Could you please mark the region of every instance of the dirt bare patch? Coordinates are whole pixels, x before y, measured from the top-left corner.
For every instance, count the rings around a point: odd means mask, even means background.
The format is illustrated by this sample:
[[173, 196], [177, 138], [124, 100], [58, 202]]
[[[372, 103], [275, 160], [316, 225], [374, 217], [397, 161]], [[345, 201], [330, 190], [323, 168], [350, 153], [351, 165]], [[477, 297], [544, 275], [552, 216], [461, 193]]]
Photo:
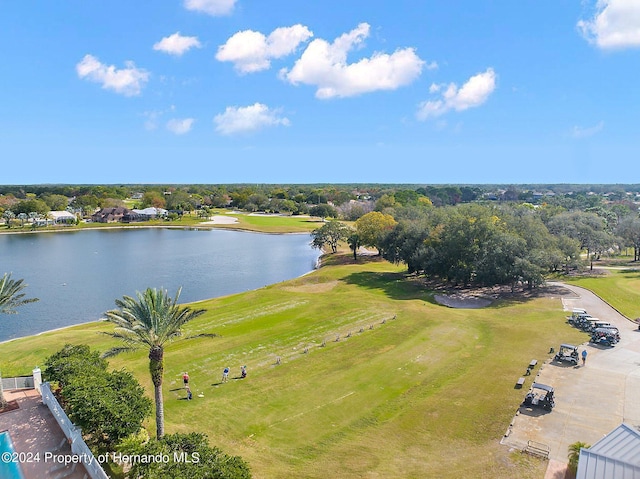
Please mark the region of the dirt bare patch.
[[561, 297], [574, 296], [574, 293], [558, 284], [548, 284], [530, 289], [518, 289], [514, 290], [509, 286], [473, 287], [453, 287], [445, 285], [441, 283], [429, 283], [428, 287], [438, 292], [434, 295], [434, 300], [439, 304], [454, 308], [471, 309], [484, 308], [499, 300], [510, 301], [525, 301], [531, 299], [542, 297]]
[[453, 308], [470, 309], [484, 308], [490, 305], [494, 300], [468, 295], [459, 294], [447, 295], [437, 294], [433, 297], [439, 304]]

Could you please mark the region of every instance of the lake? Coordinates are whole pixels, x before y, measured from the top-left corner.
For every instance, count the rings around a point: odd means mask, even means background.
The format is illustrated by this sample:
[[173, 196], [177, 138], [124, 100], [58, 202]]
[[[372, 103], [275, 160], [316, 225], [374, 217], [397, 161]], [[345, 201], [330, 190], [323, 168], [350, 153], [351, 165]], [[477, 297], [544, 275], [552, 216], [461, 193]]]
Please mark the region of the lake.
[[222, 230], [194, 229], [138, 228], [28, 234], [0, 234], [0, 274], [11, 271], [12, 279], [25, 279], [27, 297], [38, 297], [40, 301], [20, 307], [17, 314], [0, 316], [0, 342], [49, 330], [99, 319], [105, 311], [115, 308], [114, 300], [151, 287], [167, 289], [172, 297], [182, 285], [181, 303], [190, 302], [247, 291], [300, 276], [314, 269], [321, 252], [311, 247], [309, 234], [274, 235]]

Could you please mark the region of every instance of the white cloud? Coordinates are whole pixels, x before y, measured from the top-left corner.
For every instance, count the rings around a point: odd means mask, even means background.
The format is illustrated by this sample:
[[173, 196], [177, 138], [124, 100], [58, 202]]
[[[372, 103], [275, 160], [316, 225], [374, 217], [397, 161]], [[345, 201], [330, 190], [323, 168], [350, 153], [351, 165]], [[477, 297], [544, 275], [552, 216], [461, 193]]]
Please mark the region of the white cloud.
[[197, 37], [185, 36], [180, 35], [180, 31], [163, 38], [152, 46], [154, 50], [159, 51], [173, 55], [180, 56], [192, 48], [200, 48], [201, 44]]
[[195, 120], [192, 118], [187, 118], [183, 119], [170, 119], [166, 124], [166, 129], [177, 135], [181, 135], [186, 133], [190, 131]]
[[431, 94], [442, 92], [442, 98], [437, 100], [432, 100], [423, 102], [418, 106], [417, 119], [422, 120], [439, 116], [451, 110], [461, 111], [482, 105], [496, 88], [496, 74], [492, 68], [488, 68], [485, 72], [472, 76], [462, 87], [458, 88], [456, 84], [452, 83], [448, 85], [440, 85], [432, 84], [429, 90]]
[[288, 27], [277, 28], [268, 37], [259, 32], [248, 30], [238, 32], [229, 38], [225, 44], [220, 46], [215, 58], [220, 61], [228, 61], [234, 63], [234, 67], [241, 73], [252, 73], [270, 68], [270, 60], [283, 57], [294, 52], [298, 45], [314, 35], [307, 27], [299, 24]]
[[586, 127], [574, 126], [571, 132], [571, 136], [576, 139], [588, 138], [595, 135], [604, 129], [604, 122], [600, 121], [599, 123], [591, 127]]
[[[364, 58], [355, 63], [347, 64], [347, 55], [349, 51], [362, 44], [369, 35], [370, 26], [366, 23], [361, 23], [357, 28], [340, 36], [331, 44], [321, 38], [311, 42], [289, 72], [285, 68], [280, 72], [282, 78], [293, 84], [303, 83], [317, 86], [316, 97], [323, 99], [335, 97], [347, 97], [380, 90], [393, 90], [411, 83], [420, 75], [425, 62], [418, 57], [413, 48], [398, 49], [393, 54], [375, 53], [370, 58]], [[428, 68], [435, 68], [438, 64], [432, 63]]]
[[218, 16], [230, 14], [234, 7], [236, 0], [184, 0], [184, 7], [188, 10], [202, 12], [214, 16]]
[[125, 68], [119, 69], [112, 65], [108, 66], [102, 63], [94, 56], [87, 54], [76, 66], [76, 70], [79, 78], [102, 84], [102, 88], [109, 89], [126, 96], [134, 96], [140, 94], [142, 88], [147, 82], [150, 74], [145, 70], [136, 68], [133, 62], [129, 61], [125, 62]]
[[585, 39], [603, 49], [609, 49], [633, 47], [640, 47], [640, 2], [636, 0], [598, 0], [595, 14], [592, 19], [579, 21], [577, 25]]
[[265, 127], [282, 125], [289, 126], [291, 122], [285, 117], [279, 116], [279, 111], [270, 109], [266, 105], [259, 103], [254, 103], [256, 104], [244, 107], [227, 107], [224, 113], [215, 116], [214, 121], [216, 125], [216, 131], [224, 135], [230, 135], [234, 134], [254, 131]]

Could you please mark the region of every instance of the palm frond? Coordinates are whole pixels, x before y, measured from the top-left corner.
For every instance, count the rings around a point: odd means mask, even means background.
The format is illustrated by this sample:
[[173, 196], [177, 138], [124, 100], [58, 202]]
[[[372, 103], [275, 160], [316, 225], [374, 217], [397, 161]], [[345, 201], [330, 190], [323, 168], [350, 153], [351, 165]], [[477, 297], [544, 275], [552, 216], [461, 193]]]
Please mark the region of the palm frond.
[[129, 347], [123, 346], [119, 347], [114, 347], [108, 350], [101, 355], [102, 358], [107, 358], [112, 357], [125, 352], [131, 352], [137, 350], [138, 348]]
[[38, 298], [25, 298], [25, 293], [21, 292], [27, 285], [23, 283], [23, 279], [15, 280], [11, 279], [11, 273], [5, 273], [0, 280], [0, 313], [5, 314], [17, 314], [16, 308], [26, 304], [38, 301]]
[[[106, 320], [113, 323], [121, 334], [119, 338], [127, 342], [145, 344], [151, 347], [158, 346], [162, 347], [165, 343], [182, 335], [181, 328], [188, 322], [202, 314], [207, 310], [201, 309], [194, 310], [188, 307], [182, 307], [177, 304], [181, 291], [180, 287], [172, 300], [165, 289], [149, 288], [142, 292], [136, 292], [135, 298], [130, 296], [124, 296], [114, 302], [118, 309], [108, 311], [104, 314]], [[116, 337], [114, 332], [111, 336]]]

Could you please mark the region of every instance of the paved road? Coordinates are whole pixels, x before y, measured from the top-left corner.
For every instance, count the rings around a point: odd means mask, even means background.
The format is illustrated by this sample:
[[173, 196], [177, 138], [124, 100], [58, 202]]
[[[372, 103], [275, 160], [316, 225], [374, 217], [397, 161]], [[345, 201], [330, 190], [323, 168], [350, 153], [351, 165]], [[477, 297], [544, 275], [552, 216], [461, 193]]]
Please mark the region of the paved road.
[[[580, 346], [580, 350], [588, 350], [586, 365], [571, 366], [567, 363], [558, 364], [548, 361], [541, 367], [535, 380], [555, 387], [555, 407], [551, 413], [521, 408], [515, 418], [509, 435], [503, 439], [502, 443], [522, 450], [529, 440], [545, 444], [550, 447], [550, 459], [566, 463], [568, 446], [577, 441], [593, 444], [623, 422], [635, 426], [640, 426], [640, 332], [635, 324], [624, 317], [590, 291], [576, 286], [559, 283], [549, 283], [558, 286], [563, 286], [575, 294], [562, 299], [563, 307], [569, 313], [574, 308], [583, 308], [592, 316], [608, 321], [620, 329], [621, 341], [613, 348], [602, 347], [586, 343]], [[558, 337], [558, 346], [563, 340]]]

